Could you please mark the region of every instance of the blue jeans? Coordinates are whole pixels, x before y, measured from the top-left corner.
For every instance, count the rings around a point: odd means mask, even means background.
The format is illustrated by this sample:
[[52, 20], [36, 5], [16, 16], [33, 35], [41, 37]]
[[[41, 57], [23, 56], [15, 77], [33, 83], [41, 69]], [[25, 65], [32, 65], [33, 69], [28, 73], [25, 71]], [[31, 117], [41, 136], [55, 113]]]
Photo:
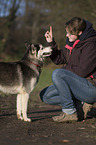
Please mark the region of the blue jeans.
[[41, 91], [40, 94], [41, 100], [46, 103], [52, 105], [61, 105], [62, 107], [62, 111], [68, 114], [71, 114], [75, 112], [76, 110], [76, 102], [85, 102], [90, 104], [96, 102], [96, 86], [93, 86], [91, 82], [90, 82], [86, 79], [81, 77], [70, 71], [63, 69], [57, 69], [53, 71], [52, 77], [53, 85], [46, 88]]

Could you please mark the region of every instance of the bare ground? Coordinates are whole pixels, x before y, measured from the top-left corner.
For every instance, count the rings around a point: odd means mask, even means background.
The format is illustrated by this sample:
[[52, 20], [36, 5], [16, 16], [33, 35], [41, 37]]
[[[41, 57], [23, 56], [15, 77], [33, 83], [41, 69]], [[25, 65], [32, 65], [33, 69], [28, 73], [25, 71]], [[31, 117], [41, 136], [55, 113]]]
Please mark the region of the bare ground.
[[94, 108], [91, 111], [93, 118], [91, 118], [81, 122], [63, 123], [54, 123], [51, 117], [55, 115], [57, 115], [61, 112], [61, 108], [57, 106], [53, 106], [44, 104], [39, 100], [38, 101], [36, 100], [32, 102], [31, 107], [30, 105], [31, 101], [29, 101], [28, 113], [28, 117], [32, 118], [32, 122], [30, 123], [18, 120], [17, 121], [15, 105], [16, 104], [15, 97], [10, 96], [6, 97], [1, 95], [0, 100], [0, 145], [55, 145], [61, 145], [65, 144], [72, 145], [96, 145], [96, 104], [94, 104]]

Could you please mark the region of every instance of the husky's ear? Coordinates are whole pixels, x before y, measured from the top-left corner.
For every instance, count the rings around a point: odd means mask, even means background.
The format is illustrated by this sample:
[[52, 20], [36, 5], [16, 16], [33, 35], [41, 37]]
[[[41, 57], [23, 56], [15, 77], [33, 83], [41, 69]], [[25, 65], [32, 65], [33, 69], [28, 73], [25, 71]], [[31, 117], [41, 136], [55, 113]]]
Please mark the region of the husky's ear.
[[30, 45], [30, 43], [26, 41], [25, 42], [25, 47], [28, 49]]
[[34, 44], [31, 44], [31, 49], [35, 48], [34, 47]]
[[30, 49], [32, 55], [33, 54], [34, 54], [36, 50], [36, 48], [34, 44], [31, 44], [31, 48], [30, 46], [31, 50]]

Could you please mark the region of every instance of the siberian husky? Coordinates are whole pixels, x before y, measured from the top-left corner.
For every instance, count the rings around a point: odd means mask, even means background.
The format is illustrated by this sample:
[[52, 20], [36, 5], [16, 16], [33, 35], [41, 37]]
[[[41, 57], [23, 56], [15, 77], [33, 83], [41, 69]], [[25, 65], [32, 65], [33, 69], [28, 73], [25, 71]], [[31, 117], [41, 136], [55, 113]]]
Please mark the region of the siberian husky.
[[40, 44], [41, 45], [36, 45], [28, 43], [25, 44], [27, 50], [25, 54], [21, 60], [16, 62], [0, 62], [0, 91], [7, 94], [17, 94], [17, 118], [26, 121], [31, 122], [31, 119], [27, 117], [27, 107], [29, 96], [31, 92], [34, 88], [38, 81], [41, 71], [41, 69], [43, 65], [43, 60], [46, 56], [50, 56], [52, 51], [53, 50], [49, 47], [44, 47]]

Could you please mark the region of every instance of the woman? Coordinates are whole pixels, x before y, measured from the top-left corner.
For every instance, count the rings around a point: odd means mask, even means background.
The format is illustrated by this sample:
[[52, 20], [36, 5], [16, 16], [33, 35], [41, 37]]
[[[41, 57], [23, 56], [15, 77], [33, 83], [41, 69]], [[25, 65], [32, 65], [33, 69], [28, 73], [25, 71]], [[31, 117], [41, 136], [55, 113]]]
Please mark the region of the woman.
[[[57, 122], [63, 122], [75, 120], [75, 121], [84, 119], [83, 118], [82, 109], [82, 102], [90, 104], [87, 106], [90, 107], [95, 101], [96, 103], [96, 32], [93, 28], [91, 23], [85, 20], [78, 17], [74, 17], [65, 24], [66, 33], [67, 41], [66, 39], [66, 44], [64, 48], [60, 50], [57, 49], [57, 45], [52, 36], [52, 27], [50, 27], [50, 31], [47, 31], [45, 34], [46, 39], [48, 43], [53, 49], [52, 55], [50, 57], [53, 62], [58, 65], [59, 64], [63, 64], [63, 68], [54, 70], [52, 76], [53, 85], [46, 88], [41, 91], [40, 96], [42, 101], [48, 104], [55, 105], [61, 105], [62, 107], [62, 112], [59, 116], [55, 116], [54, 115], [53, 120]], [[86, 116], [88, 109], [85, 113], [85, 117]]]

